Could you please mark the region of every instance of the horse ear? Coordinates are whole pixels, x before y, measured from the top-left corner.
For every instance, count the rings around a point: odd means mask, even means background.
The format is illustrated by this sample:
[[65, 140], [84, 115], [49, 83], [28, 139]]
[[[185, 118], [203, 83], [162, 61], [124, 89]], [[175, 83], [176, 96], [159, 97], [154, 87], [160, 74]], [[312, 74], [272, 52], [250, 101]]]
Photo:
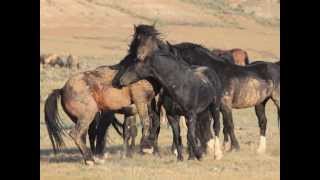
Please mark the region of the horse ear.
[[175, 49], [173, 47], [167, 40], [166, 42], [169, 48], [169, 51], [175, 55], [177, 55], [177, 53]]
[[172, 50], [172, 46], [167, 40], [166, 43], [168, 45], [170, 52]]
[[136, 32], [136, 29], [137, 27], [134, 23], [133, 27], [134, 25], [134, 32]]

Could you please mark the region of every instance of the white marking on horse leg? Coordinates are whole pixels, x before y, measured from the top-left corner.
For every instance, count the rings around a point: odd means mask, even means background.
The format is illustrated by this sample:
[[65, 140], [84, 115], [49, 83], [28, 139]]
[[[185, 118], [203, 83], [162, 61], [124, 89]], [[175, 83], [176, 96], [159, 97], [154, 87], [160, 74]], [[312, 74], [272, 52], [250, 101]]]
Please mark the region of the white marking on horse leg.
[[89, 166], [93, 166], [94, 165], [94, 161], [90, 160], [86, 160], [85, 163], [85, 164]]
[[175, 148], [173, 152], [173, 153], [177, 158], [178, 154], [177, 149]]
[[213, 154], [214, 152], [215, 146], [214, 148], [215, 144], [215, 139], [214, 138], [210, 139], [207, 143], [207, 153], [209, 154]]
[[214, 155], [214, 156], [216, 160], [220, 160], [223, 156], [222, 150], [221, 150], [219, 138], [216, 136], [215, 137], [215, 144], [214, 142], [215, 146], [214, 150], [215, 148]]
[[98, 164], [104, 164], [105, 162], [106, 161], [102, 158], [101, 158], [94, 156], [93, 159], [94, 157], [94, 162]]
[[143, 152], [148, 154], [152, 154], [153, 152], [153, 147], [149, 148], [151, 149], [145, 149], [147, 148], [142, 149]]
[[106, 159], [110, 156], [109, 155], [106, 151], [103, 156], [104, 159]]
[[262, 154], [264, 154], [266, 150], [266, 140], [265, 136], [260, 136], [260, 141], [259, 146], [257, 150], [257, 153]]

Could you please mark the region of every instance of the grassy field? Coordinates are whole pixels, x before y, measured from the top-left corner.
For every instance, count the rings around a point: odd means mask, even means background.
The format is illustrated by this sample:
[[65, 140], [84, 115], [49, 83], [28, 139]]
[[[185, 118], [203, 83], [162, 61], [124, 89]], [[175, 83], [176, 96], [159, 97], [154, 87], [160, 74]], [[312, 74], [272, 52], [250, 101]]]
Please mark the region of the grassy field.
[[[47, 96], [53, 89], [61, 88], [69, 77], [79, 72], [95, 68], [101, 65], [108, 65], [118, 63], [126, 54], [127, 48], [131, 38], [133, 24], [158, 22], [157, 27], [162, 34], [162, 38], [173, 43], [187, 41], [202, 44], [209, 48], [217, 47], [226, 49], [239, 47], [245, 49], [248, 53], [251, 61], [258, 60], [275, 61], [274, 59], [280, 57], [280, 33], [277, 18], [265, 19], [259, 16], [246, 11], [228, 7], [223, 1], [201, 0], [201, 4], [191, 0], [137, 0], [133, 1], [125, 0], [93, 0], [89, 1], [85, 0], [57, 0], [53, 1], [41, 0], [40, 39], [42, 53], [70, 53], [79, 57], [82, 67], [79, 71], [62, 68], [40, 68], [40, 88], [41, 92], [40, 111], [40, 176], [42, 180], [54, 180], [131, 179], [135, 180], [148, 179], [177, 179], [186, 180], [190, 179], [257, 180], [273, 180], [280, 179], [280, 139], [275, 107], [270, 101], [267, 106], [268, 129], [267, 134], [267, 151], [265, 155], [258, 155], [256, 151], [259, 140], [259, 130], [256, 116], [253, 108], [238, 110], [234, 110], [234, 121], [237, 135], [241, 148], [241, 152], [224, 153], [224, 157], [218, 161], [213, 159], [212, 155], [206, 155], [202, 161], [191, 161], [177, 162], [175, 156], [170, 153], [172, 135], [171, 130], [166, 124], [162, 124], [159, 140], [161, 158], [147, 155], [134, 154], [133, 158], [121, 159], [120, 155], [122, 140], [112, 127], [109, 131], [110, 138], [106, 149], [110, 154], [104, 165], [89, 167], [84, 165], [79, 152], [72, 141], [66, 136], [67, 147], [62, 154], [54, 156], [44, 122], [43, 103]], [[62, 111], [60, 106], [60, 112], [69, 129], [73, 125], [71, 121]], [[183, 144], [186, 145], [186, 128], [182, 129]], [[247, 0], [246, 7], [252, 6], [258, 1], [254, 0]], [[139, 134], [137, 140], [139, 142], [141, 134], [139, 125]], [[122, 115], [117, 115], [119, 119], [123, 120]], [[184, 151], [185, 160], [188, 156]]]

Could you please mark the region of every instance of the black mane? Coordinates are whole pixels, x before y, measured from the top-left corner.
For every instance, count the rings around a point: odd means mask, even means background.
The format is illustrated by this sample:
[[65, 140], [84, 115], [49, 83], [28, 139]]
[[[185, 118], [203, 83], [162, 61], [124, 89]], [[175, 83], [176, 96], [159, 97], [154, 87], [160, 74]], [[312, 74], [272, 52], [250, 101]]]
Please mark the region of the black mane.
[[133, 39], [130, 45], [129, 46], [129, 51], [128, 49], [129, 54], [137, 55], [136, 54], [139, 43], [137, 39], [136, 38], [138, 34], [146, 36], [151, 36], [158, 40], [159, 38], [160, 33], [156, 30], [154, 26], [150, 25], [141, 24], [137, 26], [135, 26], [135, 33], [133, 35]]

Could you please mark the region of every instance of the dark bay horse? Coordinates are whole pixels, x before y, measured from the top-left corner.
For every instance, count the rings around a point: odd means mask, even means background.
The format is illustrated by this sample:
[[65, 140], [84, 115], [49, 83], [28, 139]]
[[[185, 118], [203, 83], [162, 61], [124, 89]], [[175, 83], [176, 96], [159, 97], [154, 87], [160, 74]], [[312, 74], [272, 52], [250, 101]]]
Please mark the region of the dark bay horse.
[[[122, 137], [123, 137], [123, 124], [118, 121], [113, 112], [109, 111], [104, 111], [100, 113], [97, 113], [95, 120], [90, 124], [88, 132], [90, 144], [90, 147], [93, 154], [94, 155], [101, 158], [95, 159], [101, 163], [105, 162], [104, 161], [104, 158], [106, 158], [106, 153], [105, 155], [104, 150], [106, 143], [106, 134], [109, 127], [111, 125], [115, 128], [116, 132]], [[131, 138], [135, 138], [134, 133]], [[55, 142], [52, 139], [51, 142]], [[49, 126], [52, 124], [48, 124]]]
[[235, 48], [233, 49], [227, 50], [217, 49], [213, 49], [211, 52], [216, 55], [219, 56], [227, 61], [231, 62], [231, 63], [243, 66], [250, 64], [248, 54], [247, 52], [239, 48]]
[[[161, 85], [174, 101], [178, 104], [182, 114], [186, 117], [188, 129], [187, 137], [189, 146], [189, 159], [194, 159], [195, 156], [199, 161], [202, 156], [202, 151], [197, 142], [196, 133], [196, 126], [198, 121], [200, 121], [200, 117], [205, 115], [210, 112], [215, 122], [219, 122], [219, 112], [222, 89], [220, 80], [215, 71], [208, 68], [199, 66], [193, 67], [186, 63], [174, 52], [166, 48], [160, 48], [147, 58], [141, 59], [136, 59], [127, 67], [119, 78], [119, 86], [126, 86], [142, 79], [153, 78]], [[181, 138], [175, 128], [173, 128], [174, 134], [174, 140], [178, 153], [178, 160], [183, 160]], [[219, 160], [222, 155], [220, 149], [216, 151], [219, 153]], [[219, 133], [215, 134], [217, 143], [220, 144], [217, 135]], [[207, 115], [205, 121], [210, 122], [211, 120]], [[215, 132], [218, 126], [214, 126]]]
[[[79, 149], [84, 159], [86, 164], [90, 165], [94, 164], [94, 161], [91, 150], [85, 145], [85, 139], [89, 126], [95, 118], [97, 113], [103, 111], [110, 111], [125, 114], [125, 122], [130, 121], [137, 112], [144, 123], [145, 122], [152, 122], [149, 120], [148, 107], [154, 97], [154, 90], [152, 86], [148, 81], [144, 80], [135, 83], [121, 89], [114, 88], [111, 84], [113, 78], [117, 71], [112, 69], [107, 66], [103, 66], [90, 71], [79, 73], [69, 78], [63, 88], [54, 90], [52, 92], [48, 97], [45, 103], [45, 120], [53, 147], [55, 151], [59, 150], [64, 144], [62, 137], [63, 131], [61, 124], [61, 119], [58, 112], [57, 106], [59, 97], [61, 97], [61, 105], [66, 113], [75, 124], [75, 126], [69, 134], [72, 138]], [[127, 151], [127, 137], [124, 132], [124, 153], [127, 155], [131, 155], [131, 151]], [[147, 128], [142, 131], [147, 137], [149, 130], [149, 125], [143, 124]], [[124, 125], [126, 128], [126, 123]]]
[[[276, 105], [278, 112], [278, 117], [280, 117], [280, 67], [279, 63], [270, 63], [266, 62], [254, 63], [245, 67], [234, 65], [225, 61], [224, 59], [211, 53], [208, 49], [196, 44], [190, 43], [182, 43], [171, 46], [171, 48], [181, 56], [184, 62], [186, 62], [191, 65], [196, 65], [205, 66], [215, 70], [222, 82], [223, 92], [221, 111], [223, 116], [224, 130], [224, 144], [228, 143], [228, 134], [231, 139], [231, 150], [235, 149], [239, 151], [240, 147], [235, 135], [232, 114], [232, 108], [241, 109], [243, 108], [254, 107], [257, 115], [260, 129], [260, 142], [258, 150], [259, 153], [264, 153], [266, 149], [266, 142], [265, 138], [267, 121], [265, 114], [265, 104], [271, 99]], [[153, 55], [153, 53], [162, 47], [168, 46], [158, 38], [159, 33], [153, 26], [145, 25], [140, 25], [135, 28], [135, 33], [133, 42], [131, 43], [132, 49], [136, 51], [138, 59], [143, 60]], [[118, 83], [122, 74], [125, 71], [119, 71], [113, 80], [114, 84]]]

